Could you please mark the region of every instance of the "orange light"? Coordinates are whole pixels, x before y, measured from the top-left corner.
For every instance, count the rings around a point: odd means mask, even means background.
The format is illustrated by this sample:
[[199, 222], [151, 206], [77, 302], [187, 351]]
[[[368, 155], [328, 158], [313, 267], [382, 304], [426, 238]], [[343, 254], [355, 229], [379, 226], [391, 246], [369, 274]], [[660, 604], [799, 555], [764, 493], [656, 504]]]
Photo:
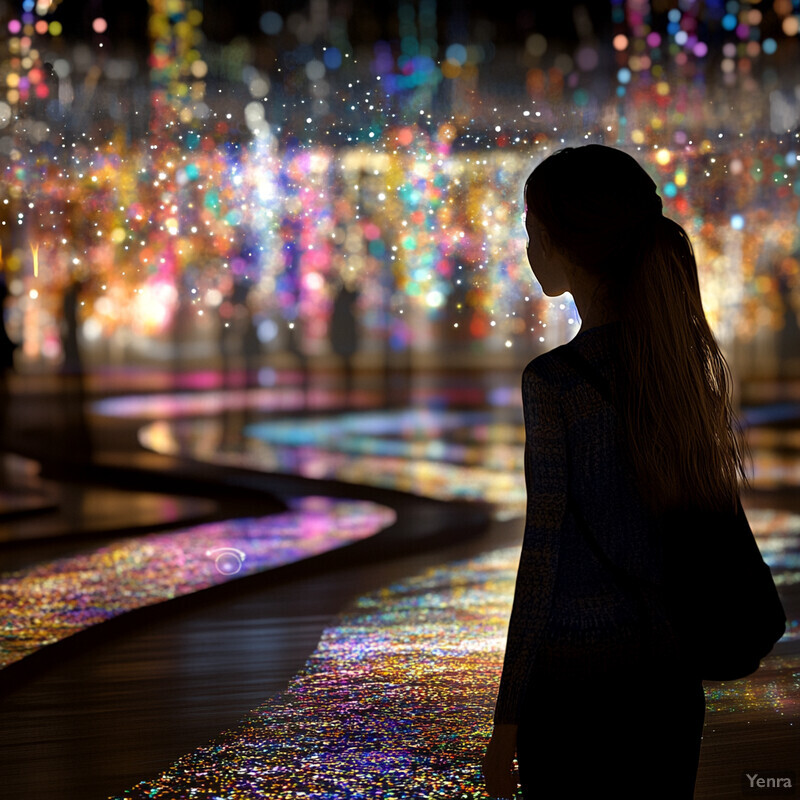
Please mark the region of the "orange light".
[[32, 252], [33, 260], [33, 265], [34, 277], [38, 277], [39, 263], [38, 256], [39, 246], [38, 242], [37, 244], [31, 243], [30, 246]]

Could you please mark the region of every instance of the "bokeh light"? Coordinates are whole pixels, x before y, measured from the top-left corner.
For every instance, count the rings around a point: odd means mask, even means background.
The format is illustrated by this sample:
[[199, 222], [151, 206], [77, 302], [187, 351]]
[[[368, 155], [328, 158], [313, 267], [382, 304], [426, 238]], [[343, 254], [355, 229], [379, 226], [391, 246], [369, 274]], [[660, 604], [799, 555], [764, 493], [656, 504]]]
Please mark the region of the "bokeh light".
[[[134, 342], [141, 357], [155, 356], [167, 341], [190, 342], [193, 352], [215, 355], [221, 330], [251, 327], [272, 350], [323, 359], [330, 351], [330, 322], [336, 292], [343, 283], [357, 288], [362, 355], [377, 358], [398, 350], [487, 353], [519, 360], [568, 336], [578, 321], [572, 300], [545, 298], [526, 265], [520, 189], [536, 162], [562, 146], [601, 141], [627, 150], [641, 160], [657, 182], [667, 213], [685, 226], [696, 245], [708, 318], [724, 342], [763, 343], [779, 337], [799, 290], [797, 275], [777, 272], [796, 249], [798, 212], [798, 11], [790, 0], [777, 0], [771, 12], [729, 3], [724, 9], [688, 4], [662, 11], [648, 3], [614, 0], [608, 28], [576, 11], [572, 42], [528, 21], [501, 35], [489, 27], [448, 27], [433, 1], [403, 2], [384, 12], [395, 28], [355, 42], [358, 27], [338, 9], [254, 12], [240, 34], [218, 42], [200, 7], [187, 0], [149, 0], [146, 58], [138, 62], [112, 46], [126, 34], [111, 7], [97, 6], [90, 17], [63, 13], [64, 4], [34, 3], [8, 13], [0, 83], [0, 154], [6, 178], [0, 199], [3, 270], [14, 291], [7, 322], [22, 346], [21, 364], [59, 361], [62, 294], [76, 280], [80, 286], [79, 320], [84, 343]], [[31, 245], [39, 252], [35, 276]]]

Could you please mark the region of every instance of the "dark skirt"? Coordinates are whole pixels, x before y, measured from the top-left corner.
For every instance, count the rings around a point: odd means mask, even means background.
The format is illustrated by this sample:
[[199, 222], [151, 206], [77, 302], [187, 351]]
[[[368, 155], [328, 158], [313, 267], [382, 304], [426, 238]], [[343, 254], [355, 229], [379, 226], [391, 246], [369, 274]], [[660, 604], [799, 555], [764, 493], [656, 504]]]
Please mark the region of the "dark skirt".
[[689, 800], [693, 797], [705, 711], [705, 700], [701, 680], [670, 669], [631, 669], [619, 664], [612, 669], [591, 664], [591, 659], [583, 670], [538, 669], [528, 692], [518, 730], [517, 748], [520, 778], [525, 800], [551, 798], [586, 798], [610, 796], [616, 799]]

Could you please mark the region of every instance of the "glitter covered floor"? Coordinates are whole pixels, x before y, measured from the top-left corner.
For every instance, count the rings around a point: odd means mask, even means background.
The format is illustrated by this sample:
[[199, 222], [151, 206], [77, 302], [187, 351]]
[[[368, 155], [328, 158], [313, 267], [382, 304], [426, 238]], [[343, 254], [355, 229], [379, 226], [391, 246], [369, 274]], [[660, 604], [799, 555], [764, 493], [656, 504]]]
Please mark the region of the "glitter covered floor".
[[[158, 778], [141, 783], [121, 796], [137, 798], [471, 798], [484, 797], [478, 765], [488, 736], [519, 552], [516, 547], [491, 551], [473, 559], [443, 564], [364, 596], [324, 633], [315, 653], [285, 691], [257, 709], [238, 726], [181, 759]], [[753, 679], [729, 685], [721, 684], [709, 690], [707, 723], [712, 731], [734, 714], [740, 723], [768, 724], [775, 738], [787, 744], [797, 739], [794, 726], [799, 722], [800, 658], [795, 627]], [[800, 516], [755, 511], [751, 516], [766, 556], [784, 586], [797, 583], [800, 548]], [[653, 685], [653, 697], [642, 701], [651, 704], [659, 689]], [[766, 750], [756, 756], [762, 764]]]
[[[232, 438], [223, 418], [157, 420], [145, 426], [138, 435], [142, 445], [158, 453], [183, 456], [224, 466], [244, 467], [267, 472], [294, 474], [316, 479], [336, 479], [356, 484], [397, 489], [443, 500], [464, 499], [489, 501], [500, 519], [523, 515], [525, 506], [522, 455], [523, 430], [520, 410], [511, 389], [493, 392], [494, 407], [489, 410], [458, 411], [429, 408], [379, 412], [369, 411], [308, 418], [290, 417], [248, 424]], [[752, 431], [753, 484], [754, 488], [800, 487], [800, 461], [774, 429], [758, 426], [800, 415], [797, 404], [781, 404], [744, 412], [742, 422]], [[187, 413], [178, 402], [171, 405], [175, 418]], [[127, 400], [119, 399], [116, 409], [131, 411]], [[149, 407], [139, 399], [138, 410], [147, 413]], [[157, 407], [164, 408], [162, 396]]]
[[257, 519], [238, 519], [196, 526], [183, 530], [117, 540], [95, 550], [8, 573], [0, 573], [0, 595], [3, 623], [0, 633], [0, 668], [6, 667], [45, 646], [130, 611], [205, 589], [226, 581], [304, 559], [372, 535], [392, 524], [396, 516], [391, 509], [373, 503], [335, 500], [323, 497], [305, 497], [294, 502], [288, 512]]
[[[129, 655], [146, 681], [171, 679], [174, 688], [217, 682], [221, 698], [232, 690], [242, 695], [222, 724], [192, 727], [191, 718], [167, 723], [191, 728], [182, 738], [157, 732], [171, 740], [160, 758], [136, 760], [109, 755], [102, 762], [113, 797], [158, 798], [483, 798], [477, 766], [488, 733], [519, 549], [521, 483], [519, 410], [512, 390], [485, 393], [472, 410], [448, 411], [446, 401], [426, 410], [332, 414], [311, 418], [227, 414], [225, 395], [214, 397], [216, 418], [198, 419], [205, 401], [182, 402], [165, 395], [106, 405], [102, 411], [153, 419], [140, 437], [158, 451], [209, 461], [209, 469], [222, 472], [231, 466], [348, 481], [366, 486], [389, 486], [438, 500], [491, 499], [495, 509], [494, 533], [471, 543], [408, 557], [388, 559], [384, 568], [367, 565], [330, 577], [350, 590], [336, 596], [344, 601], [318, 604], [313, 589], [276, 588], [283, 598], [274, 613], [289, 619], [313, 602], [320, 630], [285, 680], [262, 687], [265, 664], [262, 623], [256, 628], [240, 617], [240, 604], [223, 600], [216, 626], [203, 617], [173, 626], [172, 661], [155, 669], [141, 651], [143, 634], [130, 637]], [[751, 431], [757, 470], [749, 516], [785, 599], [794, 625], [760, 672], [751, 680], [707, 688], [708, 714], [697, 798], [737, 796], [742, 767], [797, 769], [800, 674], [800, 630], [798, 626], [800, 570], [800, 507], [780, 511], [769, 507], [769, 486], [796, 487], [797, 443], [780, 428], [782, 412], [762, 410]], [[125, 674], [118, 650], [92, 647], [80, 661], [102, 688], [106, 673]], [[155, 737], [158, 715], [138, 715], [117, 697], [118, 723], [134, 730], [120, 741]], [[59, 767], [72, 783], [61, 797], [95, 797], [65, 761]], [[642, 700], [644, 713], [658, 713], [658, 685]], [[13, 787], [50, 786], [42, 777], [17, 777]], [[253, 395], [231, 396], [238, 409], [259, 407]], [[225, 540], [248, 555], [243, 564], [257, 562], [243, 541]], [[418, 525], [413, 512], [401, 527], [405, 537]], [[27, 713], [20, 698], [5, 724]], [[212, 565], [205, 542], [198, 551], [206, 568]], [[241, 523], [216, 527], [230, 537]], [[249, 686], [241, 685], [244, 666], [253, 672]], [[44, 745], [31, 740], [22, 752], [35, 752]], [[200, 693], [199, 705], [221, 702]]]
[[[323, 634], [317, 649], [286, 690], [253, 711], [237, 725], [181, 759], [156, 778], [138, 784], [120, 797], [409, 798], [483, 797], [478, 762], [488, 735], [519, 551], [514, 547], [492, 550], [471, 559], [440, 564], [362, 596]], [[319, 417], [269, 420], [248, 424], [232, 444], [220, 419], [153, 421], [140, 432], [140, 442], [155, 451], [225, 465], [394, 488], [446, 500], [467, 498], [491, 500], [499, 520], [521, 516], [523, 504], [520, 412], [512, 400], [488, 410], [459, 411], [430, 409], [351, 413]], [[753, 763], [785, 768], [785, 756], [797, 743], [800, 637], [796, 609], [788, 632], [758, 675], [746, 681], [708, 687], [707, 743], [698, 796], [715, 796], [740, 778], [736, 760], [720, 754], [717, 744], [735, 728], [751, 725], [769, 732], [770, 744], [744, 736]], [[797, 416], [796, 406], [775, 405], [744, 414], [754, 452], [754, 489], [799, 485], [800, 465], [791, 440], [768, 426]], [[790, 608], [800, 580], [800, 515], [782, 511], [749, 509], [749, 518]], [[173, 403], [171, 416], [181, 418], [187, 411]], [[149, 417], [147, 405], [139, 402], [138, 413]]]

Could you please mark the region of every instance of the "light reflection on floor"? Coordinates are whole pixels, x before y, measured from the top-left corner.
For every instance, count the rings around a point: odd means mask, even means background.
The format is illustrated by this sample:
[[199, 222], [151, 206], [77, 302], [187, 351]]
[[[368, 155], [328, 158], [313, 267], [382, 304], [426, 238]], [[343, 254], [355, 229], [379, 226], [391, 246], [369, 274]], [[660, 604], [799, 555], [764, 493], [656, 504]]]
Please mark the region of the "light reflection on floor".
[[262, 518], [229, 520], [196, 526], [177, 531], [121, 539], [85, 553], [0, 574], [0, 669], [75, 633], [132, 610], [181, 596], [245, 575], [263, 571], [329, 551], [377, 533], [394, 522], [396, 513], [387, 507], [368, 502], [308, 496], [293, 502], [289, 511]]
[[[186, 756], [155, 780], [141, 783], [123, 795], [136, 798], [218, 797], [277, 798], [464, 798], [483, 797], [478, 766], [489, 729], [519, 551], [512, 548], [491, 552], [466, 562], [446, 564], [362, 598], [322, 638], [316, 651], [285, 692], [255, 710], [237, 727]], [[231, 419], [158, 421], [141, 430], [141, 443], [155, 450], [225, 464], [392, 487], [443, 499], [468, 497], [493, 502], [501, 516], [521, 516], [525, 506], [519, 409], [487, 412], [418, 411], [370, 412], [312, 418], [281, 418], [238, 427]], [[789, 737], [800, 722], [798, 703], [800, 684], [800, 630], [795, 611], [789, 631], [760, 672], [748, 680], [709, 686], [707, 725], [769, 722], [785, 728]], [[752, 508], [747, 514], [783, 594], [800, 583], [800, 515]], [[779, 441], [754, 440], [755, 486], [800, 483], [799, 458], [785, 457]]]
[[353, 407], [373, 407], [379, 399], [375, 393], [359, 392], [349, 395], [339, 392], [322, 389], [306, 391], [299, 387], [283, 387], [248, 389], [223, 389], [194, 392], [162, 393], [135, 395], [122, 395], [99, 400], [92, 404], [92, 411], [97, 414], [120, 418], [159, 419], [218, 414], [238, 410], [257, 410], [263, 412], [287, 411], [296, 412], [305, 409], [325, 410], [346, 404]]
[[[251, 713], [236, 727], [184, 757], [157, 778], [143, 782], [124, 793], [125, 798], [214, 798], [445, 798], [484, 798], [478, 766], [490, 731], [493, 703], [502, 663], [506, 629], [520, 549], [504, 547], [473, 559], [438, 566], [361, 598], [322, 636], [318, 648], [286, 690]], [[707, 724], [712, 726], [733, 711], [739, 720], [756, 722], [766, 717], [791, 731], [800, 710], [800, 652], [783, 643], [755, 677], [709, 688]], [[756, 513], [753, 522], [773, 540], [772, 568], [782, 572], [780, 540], [789, 539], [796, 554], [800, 517], [782, 518]], [[788, 522], [794, 533], [788, 538], [772, 526]]]
[[[490, 502], [499, 518], [521, 516], [526, 508], [523, 475], [523, 431], [520, 408], [462, 411], [423, 408], [380, 412], [372, 411], [314, 417], [285, 417], [256, 422], [215, 418], [153, 422], [139, 430], [139, 441], [144, 447], [163, 454], [178, 455], [216, 464], [396, 489], [442, 500], [465, 499]], [[757, 489], [800, 485], [800, 458], [756, 433], [761, 429], [753, 428], [751, 485]]]
[[[200, 391], [163, 392], [112, 396], [91, 403], [91, 412], [104, 416], [148, 420], [181, 418], [189, 416], [214, 415], [243, 410], [264, 413], [316, 410], [322, 411], [339, 408], [377, 408], [385, 398], [380, 392], [360, 390], [349, 393], [321, 386], [305, 389], [298, 386], [271, 386], [256, 388], [224, 388]], [[446, 405], [482, 405], [488, 407], [521, 407], [519, 386], [501, 383], [488, 389], [455, 381], [453, 386], [434, 386], [416, 385], [405, 388], [413, 406], [428, 405], [441, 408]]]
[[[187, 457], [220, 465], [294, 474], [313, 479], [334, 479], [356, 484], [395, 489], [441, 500], [473, 500], [492, 503], [499, 518], [521, 516], [525, 507], [525, 490], [522, 469], [522, 426], [482, 419], [478, 426], [470, 426], [468, 417], [459, 423], [460, 443], [433, 435], [424, 424], [425, 420], [439, 417], [441, 412], [419, 411], [421, 436], [410, 438], [350, 435], [339, 425], [339, 419], [327, 420], [284, 419], [279, 422], [247, 429], [234, 442], [226, 434], [224, 424], [218, 420], [154, 422], [140, 430], [139, 439], [143, 446], [160, 453]], [[261, 437], [273, 435], [279, 440], [289, 438], [295, 444], [276, 444]], [[397, 412], [397, 419], [408, 419], [414, 412]], [[395, 418], [394, 412], [385, 412], [384, 419]]]

